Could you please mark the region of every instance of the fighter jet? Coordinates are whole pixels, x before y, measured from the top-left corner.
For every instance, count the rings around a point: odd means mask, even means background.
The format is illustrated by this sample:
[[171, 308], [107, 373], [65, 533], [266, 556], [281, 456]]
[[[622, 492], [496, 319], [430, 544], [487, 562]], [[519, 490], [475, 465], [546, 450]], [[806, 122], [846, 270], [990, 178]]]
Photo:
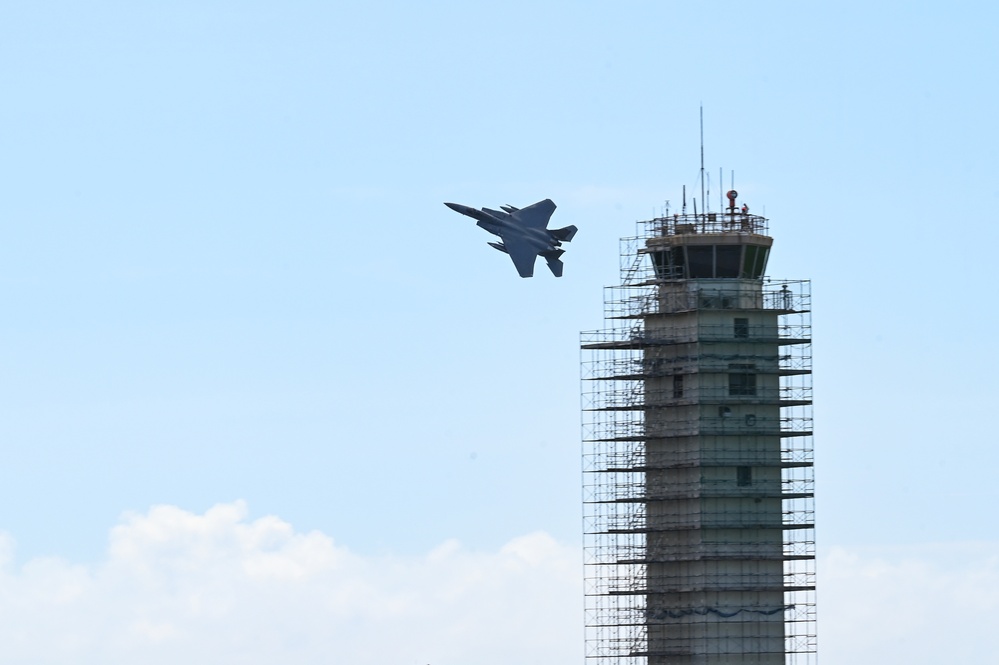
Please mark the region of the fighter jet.
[[562, 277], [563, 264], [559, 257], [565, 252], [560, 248], [561, 242], [570, 242], [578, 229], [574, 225], [550, 231], [547, 226], [556, 206], [549, 198], [521, 209], [508, 205], [501, 206], [501, 211], [484, 208], [480, 210], [456, 203], [444, 203], [451, 209], [477, 220], [477, 225], [492, 234], [500, 237], [502, 242], [487, 242], [490, 246], [509, 255], [521, 277], [532, 277], [537, 256], [543, 256], [555, 277]]

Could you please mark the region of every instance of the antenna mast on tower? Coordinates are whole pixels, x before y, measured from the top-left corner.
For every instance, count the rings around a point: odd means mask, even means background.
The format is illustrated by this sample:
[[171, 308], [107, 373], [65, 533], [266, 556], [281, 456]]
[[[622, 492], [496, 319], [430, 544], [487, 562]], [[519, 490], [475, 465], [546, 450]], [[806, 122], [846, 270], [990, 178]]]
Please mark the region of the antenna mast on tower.
[[705, 202], [705, 180], [704, 157], [703, 119], [703, 104], [700, 107], [700, 175], [701, 187], [702, 211], [706, 210]]

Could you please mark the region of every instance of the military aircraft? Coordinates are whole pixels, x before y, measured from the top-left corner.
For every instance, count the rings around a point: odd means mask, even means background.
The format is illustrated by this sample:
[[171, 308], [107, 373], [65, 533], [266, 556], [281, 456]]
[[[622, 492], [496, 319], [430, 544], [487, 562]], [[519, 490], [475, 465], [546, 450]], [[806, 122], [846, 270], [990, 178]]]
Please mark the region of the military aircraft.
[[521, 277], [532, 277], [537, 256], [543, 256], [555, 277], [562, 277], [563, 264], [559, 257], [565, 252], [560, 248], [561, 242], [570, 242], [577, 231], [575, 225], [549, 231], [547, 226], [556, 206], [549, 198], [521, 209], [505, 204], [499, 211], [486, 208], [480, 210], [456, 203], [444, 203], [451, 209], [477, 220], [477, 225], [502, 239], [501, 243], [487, 242], [490, 246], [509, 255]]

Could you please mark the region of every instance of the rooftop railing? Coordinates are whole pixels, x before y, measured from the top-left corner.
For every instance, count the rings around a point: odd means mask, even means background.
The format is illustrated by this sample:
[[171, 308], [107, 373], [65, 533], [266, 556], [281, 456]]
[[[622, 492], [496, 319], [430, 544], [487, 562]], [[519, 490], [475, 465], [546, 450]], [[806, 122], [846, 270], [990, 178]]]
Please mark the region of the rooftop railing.
[[768, 235], [768, 220], [761, 216], [745, 213], [739, 210], [722, 212], [712, 212], [693, 214], [673, 214], [639, 222], [646, 229], [644, 234], [648, 237], [675, 235], [718, 233], [750, 233], [760, 235]]

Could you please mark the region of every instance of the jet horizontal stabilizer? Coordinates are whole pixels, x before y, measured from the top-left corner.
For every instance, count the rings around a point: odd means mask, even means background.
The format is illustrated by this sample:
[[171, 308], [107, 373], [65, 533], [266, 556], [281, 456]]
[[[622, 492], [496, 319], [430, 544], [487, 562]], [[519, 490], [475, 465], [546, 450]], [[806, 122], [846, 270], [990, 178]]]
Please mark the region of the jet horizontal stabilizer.
[[550, 230], [550, 233], [556, 238], [561, 241], [570, 242], [578, 230], [576, 226], [572, 225], [563, 228]]
[[554, 276], [561, 277], [563, 273], [563, 264], [560, 258], [565, 252], [563, 249], [555, 249], [547, 251], [541, 252], [538, 254], [545, 258], [548, 266]]

